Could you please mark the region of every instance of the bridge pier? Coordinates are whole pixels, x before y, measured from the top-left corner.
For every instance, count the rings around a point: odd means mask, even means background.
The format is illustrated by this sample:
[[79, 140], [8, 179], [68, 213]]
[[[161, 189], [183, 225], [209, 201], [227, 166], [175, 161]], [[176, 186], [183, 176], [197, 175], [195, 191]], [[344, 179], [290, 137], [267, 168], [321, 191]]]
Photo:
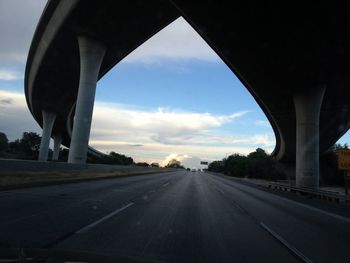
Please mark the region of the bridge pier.
[[320, 113], [324, 92], [325, 94], [325, 86], [322, 86], [316, 89], [309, 89], [298, 92], [294, 94], [294, 102], [296, 113], [296, 187], [304, 187], [311, 188], [318, 191], [319, 185], [319, 123]]
[[54, 138], [54, 147], [52, 159], [53, 160], [57, 161], [59, 157], [60, 148], [62, 141], [62, 137], [59, 135], [55, 135]]
[[38, 160], [41, 161], [47, 161], [48, 157], [50, 140], [53, 126], [56, 118], [56, 114], [45, 110], [42, 110], [43, 124], [43, 128], [41, 140]]
[[87, 154], [91, 125], [95, 95], [97, 81], [100, 68], [106, 49], [103, 44], [83, 36], [79, 36], [78, 39], [80, 55], [80, 77], [78, 95], [76, 105], [71, 141], [68, 162], [71, 163], [85, 163]]

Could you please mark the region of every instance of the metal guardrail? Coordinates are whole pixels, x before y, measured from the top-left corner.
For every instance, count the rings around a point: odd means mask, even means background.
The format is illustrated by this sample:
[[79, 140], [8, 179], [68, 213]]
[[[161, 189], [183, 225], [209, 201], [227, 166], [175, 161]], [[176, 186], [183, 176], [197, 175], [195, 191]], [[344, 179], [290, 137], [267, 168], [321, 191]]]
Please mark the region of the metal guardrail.
[[308, 188], [301, 188], [289, 185], [282, 184], [278, 183], [269, 183], [267, 188], [282, 190], [290, 192], [308, 195], [324, 200], [339, 202], [350, 202], [350, 196], [343, 195], [335, 193], [330, 191], [320, 190], [316, 191]]

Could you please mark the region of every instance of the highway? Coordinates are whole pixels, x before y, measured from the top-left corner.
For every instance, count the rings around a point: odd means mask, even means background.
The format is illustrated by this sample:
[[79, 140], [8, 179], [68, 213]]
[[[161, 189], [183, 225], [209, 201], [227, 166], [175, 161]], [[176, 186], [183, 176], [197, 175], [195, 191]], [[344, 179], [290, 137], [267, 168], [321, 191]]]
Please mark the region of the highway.
[[202, 172], [177, 171], [166, 173], [119, 178], [96, 181], [0, 192], [0, 248], [43, 248], [63, 255], [78, 254], [103, 259], [119, 259], [123, 262], [296, 262], [349, 262], [350, 236], [350, 219], [232, 180], [226, 177]]

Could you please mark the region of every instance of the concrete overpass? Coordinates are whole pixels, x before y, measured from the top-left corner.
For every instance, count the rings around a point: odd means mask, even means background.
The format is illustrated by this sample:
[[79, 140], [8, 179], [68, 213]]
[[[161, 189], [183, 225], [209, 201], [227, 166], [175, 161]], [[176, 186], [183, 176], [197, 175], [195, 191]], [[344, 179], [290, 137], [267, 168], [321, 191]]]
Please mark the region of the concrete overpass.
[[63, 144], [70, 148], [69, 162], [76, 163], [85, 162], [89, 136], [96, 83], [105, 74], [117, 63], [138, 46], [178, 17], [182, 15], [217, 53], [248, 89], [269, 119], [276, 136], [276, 145], [273, 155], [282, 162], [296, 163], [296, 177], [298, 186], [318, 188], [319, 174], [319, 154], [328, 150], [349, 128], [350, 123], [349, 108], [349, 89], [350, 49], [349, 18], [345, 12], [346, 8], [337, 4], [304, 3], [302, 7], [295, 4], [264, 3], [252, 1], [236, 1], [233, 6], [231, 1], [203, 1], [199, 2], [180, 0], [123, 1], [49, 0], [40, 20], [32, 42], [27, 63], [25, 78], [25, 90], [28, 106], [35, 119], [43, 128], [43, 138], [40, 159], [47, 159], [47, 149], [50, 136], [59, 144], [61, 137]]

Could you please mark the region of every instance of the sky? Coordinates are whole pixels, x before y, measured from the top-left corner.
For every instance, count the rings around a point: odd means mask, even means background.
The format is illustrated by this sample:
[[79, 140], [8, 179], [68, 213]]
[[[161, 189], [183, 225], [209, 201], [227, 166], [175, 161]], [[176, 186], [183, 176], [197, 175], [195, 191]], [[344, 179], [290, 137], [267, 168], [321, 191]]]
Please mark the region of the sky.
[[[143, 44], [118, 64], [98, 82], [89, 145], [105, 153], [113, 151], [130, 156], [137, 162], [157, 162], [164, 165], [173, 158], [181, 161], [187, 168], [205, 168], [200, 162], [221, 159], [233, 153], [247, 154], [259, 147], [271, 152], [275, 145], [275, 136], [268, 120], [251, 95], [230, 70], [207, 44], [183, 18], [179, 18]], [[0, 0], [0, 131], [5, 132], [10, 140], [18, 139], [24, 131], [33, 131], [41, 134], [41, 129], [31, 115], [25, 101], [23, 80], [27, 54], [36, 25], [47, 0]], [[348, 133], [338, 141], [344, 143], [350, 140]]]

